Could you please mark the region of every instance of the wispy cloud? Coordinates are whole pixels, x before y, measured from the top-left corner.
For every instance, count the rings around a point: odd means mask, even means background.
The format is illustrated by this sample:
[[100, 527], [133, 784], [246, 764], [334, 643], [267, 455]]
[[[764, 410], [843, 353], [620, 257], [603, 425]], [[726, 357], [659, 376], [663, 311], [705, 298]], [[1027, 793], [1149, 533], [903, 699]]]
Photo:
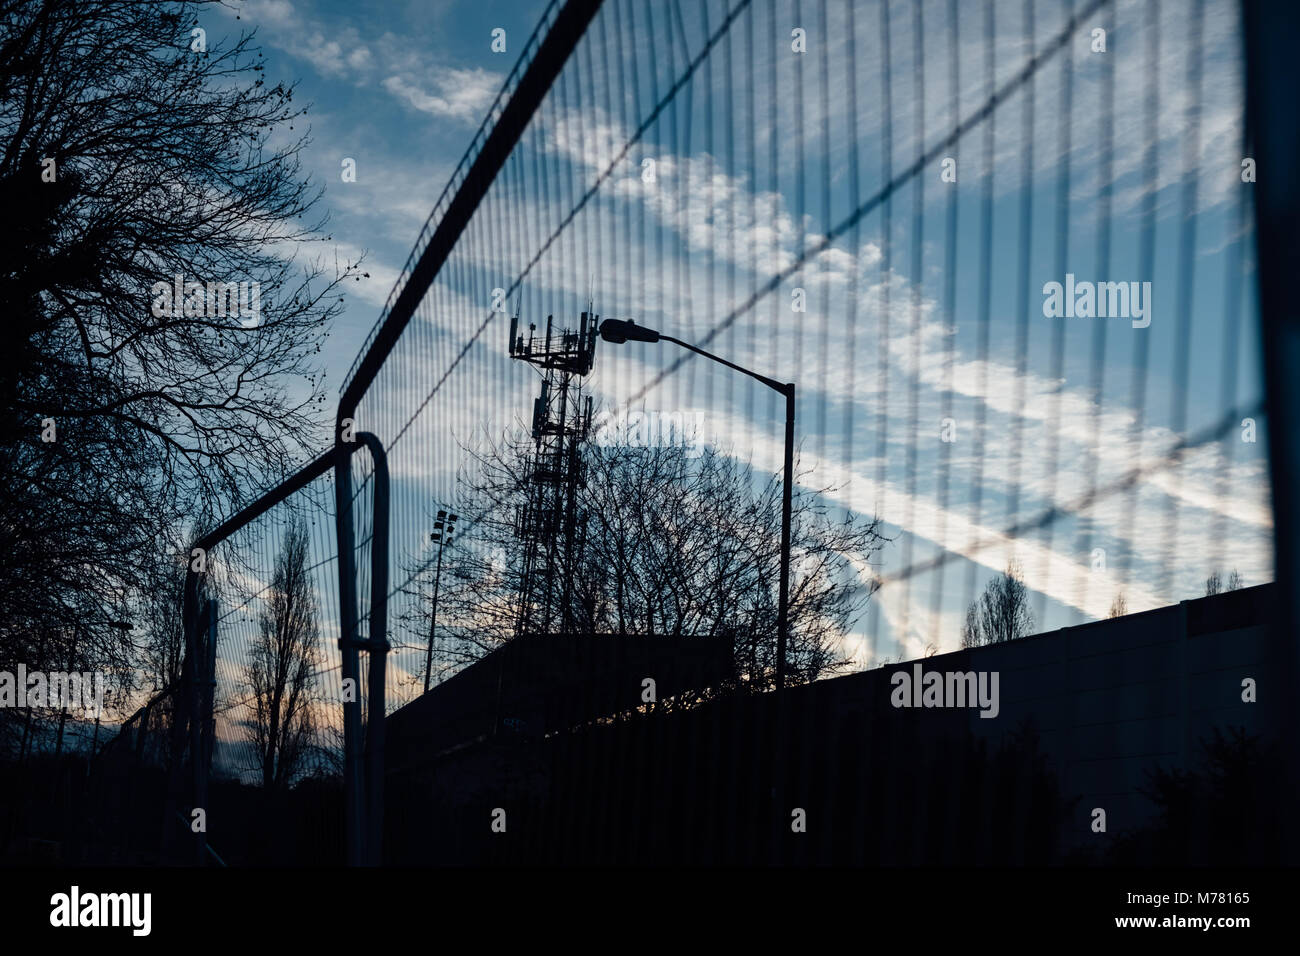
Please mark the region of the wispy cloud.
[[503, 75], [478, 67], [464, 67], [429, 59], [427, 46], [385, 30], [366, 34], [350, 23], [316, 17], [312, 4], [294, 4], [289, 0], [246, 0], [231, 6], [228, 10], [250, 26], [262, 28], [264, 40], [294, 57], [309, 63], [320, 76], [364, 87], [377, 85], [399, 102], [422, 113], [459, 122], [476, 123], [501, 87]]
[[479, 68], [467, 69], [449, 68], [434, 72], [424, 83], [410, 76], [390, 75], [382, 81], [382, 86], [395, 97], [416, 110], [436, 117], [470, 121], [479, 119], [500, 89], [501, 79], [499, 75]]

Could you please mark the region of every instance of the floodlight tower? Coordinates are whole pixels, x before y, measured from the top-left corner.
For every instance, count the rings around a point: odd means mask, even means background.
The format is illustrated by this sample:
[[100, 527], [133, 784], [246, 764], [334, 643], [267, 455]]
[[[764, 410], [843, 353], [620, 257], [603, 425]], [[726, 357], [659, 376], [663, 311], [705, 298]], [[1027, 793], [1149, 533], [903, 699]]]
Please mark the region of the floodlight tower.
[[516, 535], [523, 548], [519, 634], [569, 632], [573, 579], [585, 540], [585, 517], [578, 512], [577, 492], [583, 481], [581, 447], [588, 437], [592, 414], [592, 399], [582, 395], [582, 379], [592, 370], [599, 320], [590, 311], [581, 313], [578, 330], [555, 329], [552, 315], [547, 317], [544, 335], [530, 322], [526, 335], [520, 330], [518, 315], [511, 318], [509, 356], [539, 368], [542, 378], [539, 396], [534, 401], [531, 433], [535, 446], [526, 467], [527, 498], [516, 514]]
[[451, 544], [458, 516], [454, 513], [449, 514], [445, 509], [439, 509], [430, 538], [432, 546], [437, 548], [437, 556], [432, 597], [430, 630], [426, 655], [426, 670], [423, 689], [427, 693], [430, 687], [433, 650], [435, 640], [439, 587], [443, 555], [446, 547]]

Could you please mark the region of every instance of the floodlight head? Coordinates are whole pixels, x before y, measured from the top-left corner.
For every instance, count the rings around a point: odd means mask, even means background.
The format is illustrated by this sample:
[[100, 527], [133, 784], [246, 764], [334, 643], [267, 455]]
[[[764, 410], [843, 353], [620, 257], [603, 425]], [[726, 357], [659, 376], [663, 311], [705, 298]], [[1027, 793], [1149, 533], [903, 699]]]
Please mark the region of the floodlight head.
[[636, 325], [633, 321], [629, 320], [606, 319], [601, 323], [599, 331], [602, 339], [615, 344], [621, 344], [628, 341], [639, 341], [653, 343], [659, 341], [660, 335], [656, 330]]

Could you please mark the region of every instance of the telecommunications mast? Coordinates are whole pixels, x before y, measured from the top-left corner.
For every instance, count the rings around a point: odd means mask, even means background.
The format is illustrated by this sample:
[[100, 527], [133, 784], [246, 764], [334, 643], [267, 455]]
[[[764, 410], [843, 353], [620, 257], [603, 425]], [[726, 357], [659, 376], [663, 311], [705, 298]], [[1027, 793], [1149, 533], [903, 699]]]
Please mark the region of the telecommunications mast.
[[540, 393], [534, 401], [531, 431], [534, 447], [526, 466], [527, 498], [515, 515], [515, 533], [523, 548], [519, 634], [569, 633], [572, 628], [572, 582], [581, 560], [585, 538], [586, 516], [580, 513], [577, 492], [583, 481], [581, 448], [588, 436], [592, 414], [592, 399], [582, 395], [582, 380], [593, 367], [598, 318], [589, 311], [581, 313], [578, 330], [554, 329], [553, 316], [547, 316], [544, 334], [531, 322], [525, 332], [520, 330], [518, 314], [511, 318], [509, 355], [539, 368], [542, 378]]

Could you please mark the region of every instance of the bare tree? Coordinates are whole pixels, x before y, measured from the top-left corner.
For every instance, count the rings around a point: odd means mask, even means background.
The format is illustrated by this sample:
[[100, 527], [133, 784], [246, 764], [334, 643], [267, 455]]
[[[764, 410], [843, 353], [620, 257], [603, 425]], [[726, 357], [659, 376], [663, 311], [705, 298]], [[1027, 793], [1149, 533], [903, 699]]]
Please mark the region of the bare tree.
[[141, 603], [145, 626], [148, 632], [143, 656], [148, 678], [154, 691], [160, 691], [179, 683], [182, 675], [184, 650], [183, 605], [186, 570], [184, 566], [173, 567], [171, 577], [152, 595], [153, 599]]
[[981, 633], [979, 613], [979, 604], [976, 600], [968, 605], [962, 630], [961, 647], [968, 648], [981, 646], [984, 642]]
[[[323, 220], [311, 214], [319, 193], [301, 172], [303, 114], [290, 85], [266, 85], [262, 55], [245, 35], [198, 45], [190, 32], [215, 2], [160, 4], [147, 0], [2, 0], [0, 9], [0, 189], [7, 224], [0, 237], [0, 297], [9, 333], [0, 387], [0, 658], [38, 649], [43, 631], [77, 643], [79, 655], [113, 674], [131, 674], [142, 650], [122, 623], [140, 611], [131, 595], [155, 596], [171, 589], [175, 554], [201, 525], [284, 473], [319, 443], [325, 394], [315, 359], [350, 270], [300, 260], [303, 243], [319, 240]], [[247, 286], [243, 313], [231, 300], [228, 283]], [[159, 290], [180, 283], [183, 301], [160, 302]], [[29, 663], [52, 666], [60, 659], [24, 657]]]
[[999, 643], [1028, 636], [1033, 630], [1034, 620], [1028, 599], [1029, 591], [1023, 580], [1023, 572], [1018, 562], [1012, 559], [1003, 573], [989, 582], [980, 598], [968, 606], [962, 637], [962, 647], [968, 647]]
[[[696, 455], [680, 444], [655, 447], [611, 446], [585, 449], [577, 501], [581, 548], [563, 559], [563, 573], [568, 576], [567, 605], [551, 617], [572, 632], [725, 637], [732, 645], [738, 682], [749, 689], [769, 686], [775, 673], [782, 476], [756, 476], [750, 466], [709, 448]], [[485, 450], [471, 452], [471, 466], [462, 471], [458, 504], [462, 534], [444, 558], [438, 620], [460, 662], [470, 661], [515, 637], [522, 616], [526, 549], [517, 536], [517, 515], [527, 500], [527, 458], [531, 444], [524, 439], [487, 442]], [[799, 487], [793, 501], [791, 584], [787, 665], [791, 682], [808, 681], [835, 670], [843, 660], [839, 640], [877, 586], [868, 563], [884, 542], [878, 521], [830, 514], [825, 491]]]
[[1237, 570], [1233, 569], [1225, 584], [1221, 574], [1217, 569], [1207, 578], [1205, 584], [1205, 596], [1212, 596], [1227, 591], [1238, 590], [1244, 586], [1244, 580]]
[[1128, 606], [1125, 594], [1121, 591], [1116, 594], [1109, 609], [1107, 617], [1112, 619], [1124, 616], [1128, 613]]
[[268, 789], [284, 789], [302, 768], [303, 759], [312, 745], [316, 727], [313, 712], [316, 671], [320, 663], [318, 603], [308, 570], [308, 534], [304, 524], [296, 520], [287, 530], [261, 615], [245, 675], [252, 714], [244, 724], [248, 741], [256, 748], [263, 785]]

